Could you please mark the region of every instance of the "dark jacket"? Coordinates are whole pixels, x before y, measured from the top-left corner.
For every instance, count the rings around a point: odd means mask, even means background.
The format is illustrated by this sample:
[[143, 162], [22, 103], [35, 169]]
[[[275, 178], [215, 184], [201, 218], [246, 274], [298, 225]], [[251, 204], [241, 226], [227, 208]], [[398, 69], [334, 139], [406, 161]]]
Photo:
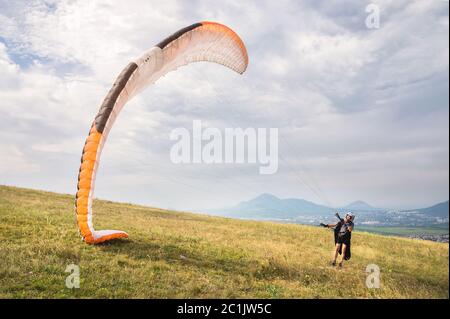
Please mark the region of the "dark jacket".
[[[348, 227], [353, 226], [353, 222], [346, 223], [345, 224], [343, 219], [340, 219], [340, 220], [336, 225], [334, 228], [334, 234], [335, 244], [339, 243], [343, 244], [342, 243], [346, 244], [346, 249], [344, 259], [348, 261], [351, 257], [350, 243], [351, 239], [351, 232], [348, 231]], [[339, 254], [342, 254], [342, 244], [340, 247]]]

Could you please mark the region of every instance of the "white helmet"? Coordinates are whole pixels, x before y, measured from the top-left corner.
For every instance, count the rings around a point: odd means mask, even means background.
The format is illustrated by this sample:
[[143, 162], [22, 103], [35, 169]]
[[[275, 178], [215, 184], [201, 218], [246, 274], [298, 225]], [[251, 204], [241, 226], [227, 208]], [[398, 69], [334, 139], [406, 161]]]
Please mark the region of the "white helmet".
[[350, 220], [353, 221], [355, 217], [355, 215], [351, 212], [347, 212], [346, 214], [346, 218], [347, 216], [350, 217]]

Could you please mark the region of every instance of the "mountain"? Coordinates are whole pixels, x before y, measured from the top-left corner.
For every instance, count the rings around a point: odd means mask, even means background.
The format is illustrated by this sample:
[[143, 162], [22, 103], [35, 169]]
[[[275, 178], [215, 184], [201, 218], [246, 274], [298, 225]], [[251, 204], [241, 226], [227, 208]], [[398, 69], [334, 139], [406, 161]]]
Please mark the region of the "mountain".
[[372, 206], [365, 202], [360, 200], [353, 202], [346, 206], [342, 207], [342, 209], [346, 210], [355, 211], [378, 211], [381, 209]]
[[424, 214], [437, 217], [449, 217], [449, 200], [445, 202], [439, 203], [430, 207], [420, 209], [416, 210]]
[[312, 216], [323, 214], [329, 214], [334, 212], [333, 208], [328, 207], [316, 204], [312, 202], [295, 198], [281, 199], [271, 194], [262, 194], [248, 201], [244, 201], [235, 206], [227, 208], [211, 211], [210, 212], [232, 217], [262, 219], [295, 219], [296, 217], [305, 215]]

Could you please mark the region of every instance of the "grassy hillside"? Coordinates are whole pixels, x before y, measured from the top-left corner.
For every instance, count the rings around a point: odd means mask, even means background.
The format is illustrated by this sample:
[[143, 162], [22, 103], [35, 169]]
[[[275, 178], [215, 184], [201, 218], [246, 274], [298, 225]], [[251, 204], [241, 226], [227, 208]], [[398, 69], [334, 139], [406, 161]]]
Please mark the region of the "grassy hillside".
[[[88, 246], [79, 239], [75, 222], [73, 196], [10, 187], [0, 186], [0, 298], [44, 297], [57, 298], [89, 297], [114, 298], [128, 297], [133, 298], [235, 298], [239, 297], [260, 298], [328, 298], [332, 297], [359, 298], [448, 298], [449, 271], [449, 245], [363, 233], [354, 233], [352, 245], [353, 258], [340, 270], [328, 265], [333, 244], [332, 233], [328, 230], [316, 227], [236, 220], [168, 211], [140, 206], [97, 200], [94, 204], [95, 225], [97, 229], [120, 229], [130, 232], [130, 239], [97, 246]], [[365, 285], [366, 276], [365, 269], [369, 263], [376, 263], [381, 268], [381, 289], [368, 289]], [[65, 288], [66, 266], [72, 263], [79, 265], [81, 270], [80, 290]]]

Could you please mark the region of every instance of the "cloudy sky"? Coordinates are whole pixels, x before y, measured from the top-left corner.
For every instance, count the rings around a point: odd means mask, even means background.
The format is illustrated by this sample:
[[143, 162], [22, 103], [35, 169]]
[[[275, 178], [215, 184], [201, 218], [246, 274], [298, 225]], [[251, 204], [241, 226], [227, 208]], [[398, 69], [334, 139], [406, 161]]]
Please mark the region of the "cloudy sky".
[[[14, 1], [0, 0], [0, 184], [21, 186], [74, 194], [82, 149], [90, 125], [103, 99], [115, 78], [126, 64], [178, 29], [198, 21], [209, 20], [227, 24], [239, 34], [247, 46], [250, 62], [247, 72], [241, 76], [220, 66], [206, 63], [195, 64], [170, 73], [125, 106], [112, 131], [103, 153], [96, 186], [96, 197], [176, 209], [197, 209], [227, 206], [267, 192], [283, 198], [296, 197], [338, 207], [360, 198], [377, 207], [408, 208], [426, 206], [449, 198], [449, 3], [442, 0], [383, 0], [226, 1], [137, 1]], [[273, 175], [260, 175], [256, 164], [223, 165], [189, 164], [173, 164], [169, 159], [171, 130], [177, 127], [192, 127], [192, 120], [202, 120], [203, 124], [221, 129], [228, 127], [279, 127], [279, 171]], [[366, 28], [366, 6], [373, 1], [380, 7], [380, 29]]]

